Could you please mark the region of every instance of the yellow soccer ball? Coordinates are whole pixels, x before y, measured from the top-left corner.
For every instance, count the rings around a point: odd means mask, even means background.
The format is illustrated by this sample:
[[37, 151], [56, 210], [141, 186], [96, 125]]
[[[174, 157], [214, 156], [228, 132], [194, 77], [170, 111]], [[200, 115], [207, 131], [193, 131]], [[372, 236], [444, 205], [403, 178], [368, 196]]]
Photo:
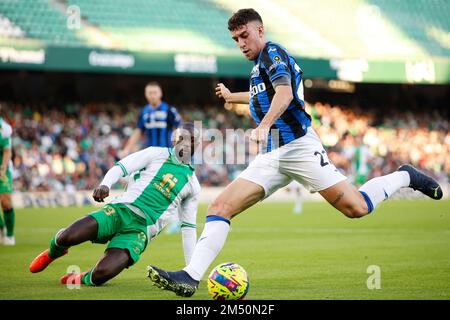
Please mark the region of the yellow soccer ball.
[[209, 275], [207, 285], [210, 296], [215, 300], [242, 300], [248, 292], [249, 286], [249, 282], [247, 274], [243, 267], [235, 263], [222, 263], [214, 268]]

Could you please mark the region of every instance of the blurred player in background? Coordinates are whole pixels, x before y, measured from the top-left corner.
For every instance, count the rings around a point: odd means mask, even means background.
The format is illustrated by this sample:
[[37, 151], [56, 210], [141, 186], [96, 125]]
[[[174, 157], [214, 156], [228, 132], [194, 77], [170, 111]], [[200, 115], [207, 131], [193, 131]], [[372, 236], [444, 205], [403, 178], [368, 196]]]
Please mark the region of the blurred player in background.
[[175, 107], [169, 106], [166, 102], [162, 101], [163, 93], [160, 85], [156, 82], [149, 82], [145, 88], [145, 96], [148, 102], [143, 108], [139, 115], [137, 126], [125, 147], [120, 154], [120, 158], [126, 156], [132, 152], [137, 151], [139, 148], [138, 144], [142, 134], [145, 134], [145, 147], [155, 146], [160, 147], [171, 147], [171, 136], [173, 131], [179, 126], [182, 121], [181, 117]]
[[[148, 102], [143, 108], [139, 115], [137, 126], [122, 152], [118, 154], [122, 158], [135, 151], [139, 148], [138, 144], [142, 134], [145, 134], [145, 147], [155, 146], [160, 147], [171, 147], [171, 136], [174, 130], [179, 126], [182, 121], [181, 117], [175, 107], [169, 106], [166, 102], [162, 101], [163, 93], [161, 86], [158, 82], [152, 81], [147, 84], [145, 88], [145, 96]], [[175, 215], [166, 230], [167, 233], [176, 233], [180, 232], [181, 223]]]
[[117, 275], [124, 269], [136, 263], [148, 244], [165, 226], [172, 215], [178, 215], [182, 221], [182, 237], [185, 261], [189, 263], [196, 241], [196, 220], [200, 189], [200, 185], [191, 166], [191, 158], [199, 140], [199, 134], [191, 123], [184, 123], [174, 134], [174, 148], [150, 147], [132, 154], [117, 162], [115, 166], [108, 171], [103, 180], [93, 193], [94, 201], [103, 202], [108, 197], [110, 188], [122, 177], [131, 175], [131, 180], [125, 192], [100, 209], [78, 220], [68, 227], [59, 231], [51, 240], [50, 247], [35, 258], [30, 265], [30, 271], [34, 273], [41, 272], [54, 260], [68, 253], [69, 247], [88, 241], [96, 243], [109, 243], [104, 255], [92, 269], [87, 272], [75, 274], [71, 273], [64, 275], [61, 279], [61, 283], [80, 283], [92, 286], [101, 285]]
[[330, 161], [319, 137], [311, 126], [311, 117], [305, 112], [302, 77], [302, 71], [294, 58], [281, 46], [266, 40], [263, 22], [260, 15], [254, 9], [241, 9], [228, 20], [228, 28], [242, 53], [249, 60], [255, 63], [250, 75], [250, 92], [231, 93], [222, 83], [216, 87], [216, 94], [227, 102], [249, 104], [250, 113], [258, 126], [251, 133], [251, 139], [262, 145], [261, 152], [249, 165], [209, 206], [205, 225], [190, 262], [184, 269], [174, 272], [169, 272], [149, 265], [149, 278], [160, 288], [173, 291], [179, 296], [190, 296], [194, 294], [200, 281], [223, 247], [230, 229], [230, 220], [237, 215], [270, 195], [293, 180], [297, 180], [312, 192], [317, 192], [333, 206], [349, 218], [360, 218], [372, 212], [376, 207], [402, 187], [410, 187], [423, 193], [433, 199], [437, 200], [442, 198], [442, 189], [436, 181], [409, 165], [403, 165], [395, 172], [369, 180], [357, 190], [347, 179]]
[[373, 156], [368, 145], [364, 144], [362, 135], [355, 138], [355, 145], [353, 157], [353, 161], [355, 172], [355, 185], [359, 186], [363, 185], [367, 180], [368, 176], [370, 172], [370, 160]]
[[[0, 243], [11, 246], [15, 245], [14, 226], [15, 215], [12, 200], [12, 187], [11, 166], [12, 146], [11, 142], [12, 128], [0, 115], [0, 200], [4, 216], [4, 221], [0, 214]], [[1, 115], [1, 106], [0, 104], [0, 113]]]
[[287, 191], [293, 194], [294, 200], [294, 205], [293, 212], [299, 216], [302, 212], [303, 207], [302, 205], [301, 188], [301, 184], [294, 180], [293, 181], [289, 183], [287, 187]]

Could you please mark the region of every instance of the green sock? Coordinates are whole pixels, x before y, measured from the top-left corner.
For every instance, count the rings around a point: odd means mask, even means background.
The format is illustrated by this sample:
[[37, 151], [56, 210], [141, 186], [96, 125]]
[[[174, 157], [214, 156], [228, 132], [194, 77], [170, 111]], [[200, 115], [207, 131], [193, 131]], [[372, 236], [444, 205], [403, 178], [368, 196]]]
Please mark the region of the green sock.
[[4, 215], [5, 223], [7, 231], [7, 236], [10, 237], [14, 236], [14, 225], [15, 217], [14, 210], [12, 207], [10, 210], [6, 210], [4, 211]]
[[49, 255], [52, 259], [55, 259], [62, 256], [64, 253], [65, 249], [68, 249], [65, 247], [63, 247], [56, 244], [56, 239], [57, 235], [55, 235], [51, 240], [50, 242]]
[[5, 225], [5, 224], [2, 218], [2, 216], [0, 213], [0, 229], [3, 229]]
[[95, 286], [94, 282], [93, 284], [91, 277], [92, 271], [91, 269], [90, 271], [83, 275], [82, 279], [82, 283], [90, 286]]

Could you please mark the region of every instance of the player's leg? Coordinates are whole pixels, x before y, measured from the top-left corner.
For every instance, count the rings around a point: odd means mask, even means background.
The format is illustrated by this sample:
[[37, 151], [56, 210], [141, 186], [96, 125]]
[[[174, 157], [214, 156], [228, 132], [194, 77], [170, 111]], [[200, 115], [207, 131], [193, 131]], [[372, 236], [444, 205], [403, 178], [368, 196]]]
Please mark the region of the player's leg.
[[327, 201], [338, 210], [342, 212], [345, 215], [350, 218], [359, 218], [369, 213], [367, 204], [362, 194], [352, 185], [348, 181], [344, 180], [334, 185], [319, 192], [322, 196]]
[[190, 262], [183, 270], [176, 272], [168, 272], [153, 266], [148, 267], [149, 273], [149, 277], [155, 285], [163, 289], [174, 291], [177, 295], [184, 296], [191, 296], [195, 291], [199, 282], [207, 270], [210, 265], [217, 256], [225, 243], [230, 227], [230, 220], [234, 217], [260, 200], [264, 198], [264, 188], [255, 183], [241, 178], [238, 178], [225, 188], [225, 189], [211, 204], [208, 208], [205, 226], [196, 245]]
[[299, 187], [298, 185], [294, 191], [295, 195], [295, 200], [294, 213], [298, 215], [301, 214], [303, 205], [302, 200], [300, 185]]
[[120, 225], [120, 220], [113, 205], [106, 205], [105, 207], [86, 216], [76, 221], [66, 229], [62, 229], [51, 239], [49, 248], [37, 256], [30, 264], [30, 272], [34, 273], [43, 271], [51, 262], [67, 253], [70, 246], [76, 245], [89, 240], [94, 242], [105, 243], [111, 239], [114, 235], [118, 226]]
[[211, 204], [208, 208], [207, 216], [205, 226], [201, 235], [195, 247], [190, 263], [182, 270], [175, 272], [168, 272], [157, 267], [149, 266], [149, 277], [155, 285], [161, 288], [173, 291], [178, 295], [183, 296], [191, 296], [195, 291], [199, 282], [206, 272], [210, 265], [220, 252], [226, 240], [230, 227], [230, 220], [237, 215], [280, 188], [288, 184], [292, 180], [287, 176], [279, 172], [278, 167], [273, 164], [273, 161], [268, 154], [263, 155], [259, 155], [240, 176], [229, 185], [225, 189]]
[[374, 178], [363, 184], [358, 190], [345, 180], [319, 192], [332, 205], [348, 217], [353, 218], [358, 218], [366, 215], [374, 210], [378, 204], [387, 199], [400, 189], [406, 187], [410, 187], [421, 192], [430, 197], [436, 200], [442, 198], [442, 189], [436, 181], [409, 165], [403, 165], [396, 171], [387, 175]]
[[92, 241], [97, 238], [98, 230], [98, 223], [96, 219], [89, 215], [79, 219], [66, 228], [61, 230], [55, 235], [54, 240], [55, 244], [60, 247], [67, 248], [80, 244], [86, 241]]
[[1, 206], [4, 216], [4, 221], [0, 214], [0, 237], [1, 237], [0, 241], [7, 244], [7, 237], [12, 238], [14, 237], [14, 210], [12, 206], [11, 194], [7, 193], [0, 193], [0, 202]]
[[43, 271], [48, 265], [56, 259], [66, 254], [67, 254], [69, 247], [76, 245], [89, 240], [93, 240], [97, 238], [98, 228], [98, 221], [91, 216], [85, 216], [75, 222], [65, 229], [62, 229], [51, 239], [49, 248], [37, 256], [30, 264], [30, 272], [35, 273]]
[[[101, 213], [97, 212], [94, 215], [99, 222], [99, 232], [94, 241], [100, 243], [102, 239], [111, 238], [104, 255], [90, 271], [78, 275], [74, 274], [66, 274], [60, 279], [63, 284], [67, 283], [71, 278], [77, 280], [81, 283], [93, 286], [97, 286], [102, 284], [116, 276], [124, 269], [136, 263], [147, 246], [147, 225], [145, 219], [137, 215], [124, 205], [120, 204], [109, 205], [110, 209], [104, 210], [109, 221], [118, 220], [112, 226], [105, 223]], [[108, 230], [104, 227], [108, 225]]]
[[226, 240], [230, 227], [230, 220], [240, 213], [264, 198], [265, 193], [263, 187], [251, 181], [242, 178], [238, 178], [225, 188], [225, 189], [208, 207], [205, 226], [193, 253], [190, 264], [183, 269], [190, 274], [192, 278], [198, 281], [201, 279], [209, 266], [220, 252]]
[[4, 238], [6, 235], [6, 229], [3, 218], [2, 216], [3, 216], [1, 212], [0, 213], [0, 244], [3, 244]]
[[12, 181], [10, 173], [8, 169], [4, 178], [0, 183], [0, 202], [4, 215], [4, 224], [0, 220], [0, 227], [2, 228], [3, 238], [3, 243], [6, 245], [15, 245], [14, 228], [15, 218], [15, 214], [12, 202]]
[[83, 275], [81, 281], [82, 283], [93, 286], [98, 286], [103, 284], [116, 276], [131, 264], [132, 262], [130, 255], [128, 250], [119, 248], [108, 248], [102, 258], [101, 258], [93, 269]]
[[104, 255], [94, 268], [83, 277], [83, 283], [90, 285], [100, 285], [111, 279], [120, 273], [124, 269], [135, 264], [137, 262], [147, 246], [146, 224], [146, 220], [132, 213], [125, 211], [123, 219], [125, 227], [119, 231], [117, 235], [112, 238]]
[[404, 165], [394, 172], [384, 176], [373, 178], [362, 185], [358, 190], [347, 181], [346, 177], [340, 173], [328, 158], [319, 138], [313, 129], [309, 128], [307, 134], [295, 143], [295, 147], [282, 155], [281, 166], [282, 170], [295, 179], [304, 183], [311, 191], [317, 191], [333, 206], [350, 218], [358, 218], [366, 215], [372, 211], [377, 205], [403, 187], [409, 187], [418, 190], [434, 199], [440, 199], [442, 195], [442, 190], [437, 182], [409, 165]]

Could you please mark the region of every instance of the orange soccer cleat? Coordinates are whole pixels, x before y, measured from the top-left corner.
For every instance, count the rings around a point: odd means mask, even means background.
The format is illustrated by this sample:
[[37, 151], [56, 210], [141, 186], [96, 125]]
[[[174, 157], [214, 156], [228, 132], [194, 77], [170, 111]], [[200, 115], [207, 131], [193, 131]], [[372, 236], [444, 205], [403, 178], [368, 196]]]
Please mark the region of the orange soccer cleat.
[[80, 273], [68, 273], [62, 276], [60, 279], [61, 284], [82, 284], [82, 277], [88, 272], [84, 272]]
[[[29, 267], [30, 272], [35, 273], [41, 272], [42, 271], [52, 262], [56, 259], [51, 258], [48, 253], [50, 253], [48, 249], [38, 255], [31, 263]], [[63, 254], [63, 255], [67, 254], [68, 250], [66, 249]]]

